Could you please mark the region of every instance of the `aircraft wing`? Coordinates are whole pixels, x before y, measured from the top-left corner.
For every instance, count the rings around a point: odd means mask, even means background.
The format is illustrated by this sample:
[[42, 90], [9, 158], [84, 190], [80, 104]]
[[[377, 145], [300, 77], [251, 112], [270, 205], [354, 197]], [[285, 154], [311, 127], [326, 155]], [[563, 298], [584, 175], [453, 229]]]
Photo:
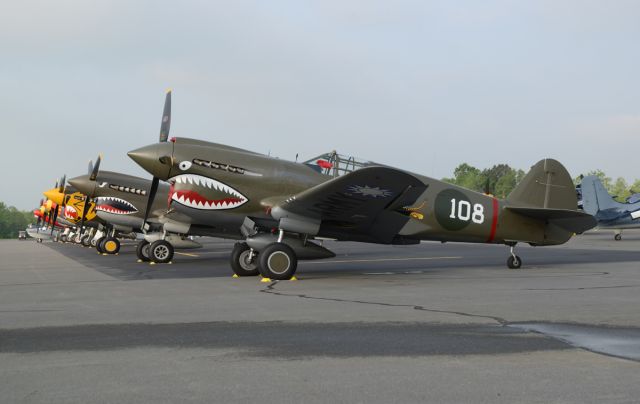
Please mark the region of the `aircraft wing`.
[[313, 230], [314, 226], [316, 231], [297, 231], [305, 233], [344, 240], [371, 241], [382, 243], [398, 243], [402, 241], [394, 238], [409, 219], [409, 212], [404, 207], [413, 205], [428, 186], [413, 175], [397, 169], [376, 166], [363, 168], [315, 186], [289, 198], [272, 209], [272, 216], [280, 220], [281, 227], [286, 230], [290, 226], [295, 231], [297, 225]]

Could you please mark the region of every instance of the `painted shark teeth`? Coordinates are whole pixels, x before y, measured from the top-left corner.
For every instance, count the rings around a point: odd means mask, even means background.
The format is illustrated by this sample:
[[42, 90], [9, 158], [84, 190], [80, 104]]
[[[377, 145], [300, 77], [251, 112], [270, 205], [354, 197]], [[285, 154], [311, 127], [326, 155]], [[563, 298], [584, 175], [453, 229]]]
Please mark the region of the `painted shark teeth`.
[[77, 210], [73, 207], [69, 205], [67, 205], [65, 206], [64, 215], [65, 217], [71, 219], [75, 219], [77, 216]]
[[135, 213], [139, 210], [132, 204], [124, 199], [113, 197], [97, 197], [96, 200], [96, 210], [114, 214], [122, 215], [126, 215]]
[[246, 203], [248, 199], [238, 191], [231, 187], [214, 179], [198, 175], [190, 174], [182, 174], [168, 180], [174, 184], [183, 184], [190, 188], [189, 186], [199, 187], [221, 193], [226, 196], [220, 199], [211, 200], [203, 196], [192, 190], [178, 189], [171, 195], [171, 199], [185, 206], [196, 209], [203, 210], [223, 210], [236, 208]]

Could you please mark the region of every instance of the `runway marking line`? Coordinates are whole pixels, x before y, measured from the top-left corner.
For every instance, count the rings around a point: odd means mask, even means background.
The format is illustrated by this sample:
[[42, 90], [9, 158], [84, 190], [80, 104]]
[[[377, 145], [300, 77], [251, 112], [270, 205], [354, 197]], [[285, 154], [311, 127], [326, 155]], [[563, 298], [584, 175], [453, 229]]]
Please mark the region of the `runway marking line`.
[[445, 256], [441, 257], [417, 257], [395, 258], [366, 259], [341, 260], [319, 261], [311, 261], [307, 264], [318, 264], [341, 263], [352, 263], [375, 262], [381, 262], [402, 261], [425, 260], [451, 259], [461, 259], [464, 257], [458, 256]]
[[173, 253], [176, 254], [177, 254], [185, 256], [195, 257], [199, 257], [199, 255], [191, 253], [177, 252]]

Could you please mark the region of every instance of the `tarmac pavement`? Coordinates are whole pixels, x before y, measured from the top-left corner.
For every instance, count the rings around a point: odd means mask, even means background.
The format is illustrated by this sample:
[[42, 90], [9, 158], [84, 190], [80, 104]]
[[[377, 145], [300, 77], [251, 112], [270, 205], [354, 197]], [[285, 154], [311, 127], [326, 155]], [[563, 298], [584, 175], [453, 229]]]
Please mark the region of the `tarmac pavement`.
[[181, 251], [170, 266], [136, 263], [133, 243], [125, 243], [119, 256], [101, 256], [91, 249], [69, 244], [0, 241], [0, 396], [3, 402], [47, 403], [68, 402], [412, 402], [639, 403], [640, 347], [640, 232], [628, 231], [616, 242], [610, 232], [596, 232], [576, 237], [564, 246], [539, 248], [517, 246], [525, 265], [519, 270], [506, 269], [508, 250], [505, 246], [431, 243], [398, 247], [348, 243], [326, 243], [338, 254], [335, 259], [299, 263], [298, 281], [260, 282], [258, 278], [233, 278], [227, 262], [232, 242], [203, 238], [204, 249]]

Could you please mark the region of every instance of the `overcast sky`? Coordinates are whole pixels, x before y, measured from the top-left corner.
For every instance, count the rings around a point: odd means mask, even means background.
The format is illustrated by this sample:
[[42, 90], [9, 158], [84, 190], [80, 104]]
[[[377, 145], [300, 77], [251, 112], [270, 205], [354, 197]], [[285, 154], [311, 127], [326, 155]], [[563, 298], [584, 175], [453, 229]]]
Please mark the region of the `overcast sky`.
[[23, 209], [35, 208], [43, 190], [53, 186], [57, 176], [85, 174], [87, 162], [103, 152], [103, 168], [143, 176], [148, 175], [125, 155], [129, 150], [157, 141], [165, 89], [173, 88], [172, 136], [192, 137], [233, 145], [293, 160], [298, 152], [303, 160], [332, 149], [438, 178], [448, 176], [463, 161], [484, 169], [500, 162], [525, 170], [543, 157], [555, 157], [565, 164], [573, 176], [599, 167], [612, 177], [640, 178], [640, 1], [539, 0], [529, 1], [158, 1], [21, 0], [3, 2], [0, 17], [0, 136], [2, 143], [4, 180], [0, 200]]

